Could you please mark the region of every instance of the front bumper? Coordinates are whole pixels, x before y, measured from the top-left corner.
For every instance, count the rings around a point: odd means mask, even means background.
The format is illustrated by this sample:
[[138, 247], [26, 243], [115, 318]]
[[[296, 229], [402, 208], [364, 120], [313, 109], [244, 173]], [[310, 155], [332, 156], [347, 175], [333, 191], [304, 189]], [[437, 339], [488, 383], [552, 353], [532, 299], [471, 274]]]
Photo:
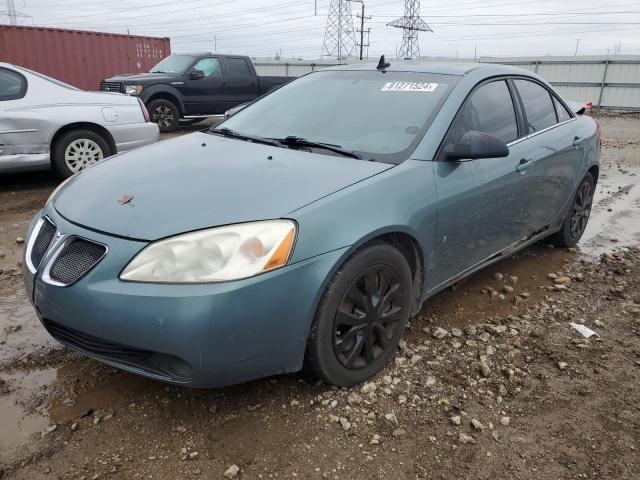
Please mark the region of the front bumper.
[[117, 151], [119, 153], [136, 148], [151, 144], [157, 142], [160, 138], [159, 128], [157, 124], [150, 122], [140, 123], [121, 125], [115, 125], [107, 127], [113, 138], [116, 145]]
[[45, 327], [60, 342], [91, 357], [126, 370], [165, 381], [197, 387], [223, 386], [265, 376], [296, 371], [301, 368], [310, 324], [325, 282], [345, 250], [330, 252], [253, 278], [226, 283], [181, 285], [133, 283], [118, 280], [118, 275], [128, 262], [146, 243], [98, 233], [70, 223], [49, 207], [45, 212], [61, 233], [90, 239], [108, 246], [108, 253], [93, 269], [76, 283], [64, 288], [44, 282], [41, 267], [47, 263], [47, 254], [35, 275], [25, 268], [25, 283], [31, 299]]

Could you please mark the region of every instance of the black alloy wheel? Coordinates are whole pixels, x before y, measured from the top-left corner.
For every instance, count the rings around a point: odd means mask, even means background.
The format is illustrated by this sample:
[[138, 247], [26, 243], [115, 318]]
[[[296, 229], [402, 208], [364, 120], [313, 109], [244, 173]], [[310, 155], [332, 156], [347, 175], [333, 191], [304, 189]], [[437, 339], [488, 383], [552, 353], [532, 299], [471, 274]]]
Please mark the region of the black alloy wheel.
[[553, 244], [559, 247], [572, 247], [576, 245], [583, 235], [586, 229], [592, 208], [595, 190], [596, 182], [592, 174], [587, 173], [577, 188], [573, 201], [560, 230], [549, 237], [549, 241]]
[[590, 182], [583, 182], [575, 198], [571, 211], [570, 230], [572, 237], [576, 238], [580, 238], [585, 231], [591, 211], [593, 199], [593, 188]]
[[333, 342], [334, 353], [342, 365], [350, 369], [359, 369], [367, 367], [376, 361], [390, 345], [398, 329], [402, 327], [404, 298], [404, 293], [399, 275], [390, 265], [375, 265], [362, 272], [351, 284], [344, 295], [335, 316]]
[[305, 369], [326, 383], [341, 386], [351, 386], [362, 382], [379, 372], [395, 354], [410, 314], [414, 294], [411, 269], [404, 255], [391, 244], [379, 240], [355, 251], [336, 271], [329, 282], [317, 307], [308, 338], [305, 356]]

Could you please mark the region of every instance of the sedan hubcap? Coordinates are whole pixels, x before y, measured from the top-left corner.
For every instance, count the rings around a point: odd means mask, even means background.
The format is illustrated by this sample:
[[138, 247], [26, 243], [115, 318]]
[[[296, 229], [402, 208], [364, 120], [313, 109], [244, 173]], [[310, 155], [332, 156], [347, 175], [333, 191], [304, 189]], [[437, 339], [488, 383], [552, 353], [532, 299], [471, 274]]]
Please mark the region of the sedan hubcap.
[[70, 143], [65, 150], [65, 162], [68, 168], [74, 173], [94, 164], [103, 159], [103, 151], [97, 143], [89, 139], [77, 139]]
[[586, 227], [591, 212], [593, 197], [593, 190], [591, 185], [589, 182], [585, 182], [581, 187], [577, 195], [572, 208], [570, 229], [572, 237], [577, 238], [582, 235]]
[[163, 127], [169, 127], [173, 123], [174, 117], [171, 111], [168, 107], [164, 106], [158, 106], [153, 112], [153, 118], [154, 122]]
[[360, 369], [372, 365], [388, 348], [396, 348], [391, 342], [400, 327], [403, 316], [403, 304], [404, 294], [399, 275], [392, 267], [385, 265], [377, 265], [364, 271], [352, 282], [340, 303], [334, 320], [333, 339], [334, 353], [341, 364], [350, 369]]

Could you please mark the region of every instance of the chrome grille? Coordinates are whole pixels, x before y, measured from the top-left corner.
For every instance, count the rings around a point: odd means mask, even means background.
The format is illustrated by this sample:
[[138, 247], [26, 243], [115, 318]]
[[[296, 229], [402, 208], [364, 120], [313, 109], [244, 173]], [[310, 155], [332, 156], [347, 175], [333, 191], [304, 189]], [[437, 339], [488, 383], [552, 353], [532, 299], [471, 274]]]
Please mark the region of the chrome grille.
[[29, 253], [31, 262], [34, 269], [38, 269], [38, 268], [56, 233], [56, 227], [48, 218], [44, 218], [42, 224]]
[[62, 285], [69, 285], [77, 281], [92, 269], [103, 257], [108, 249], [103, 245], [78, 238], [72, 238], [63, 245], [61, 250], [51, 265], [47, 273], [49, 279]]
[[102, 81], [100, 85], [100, 90], [102, 91], [113, 92], [118, 92], [118, 93], [122, 92], [122, 83], [118, 82], [110, 82]]

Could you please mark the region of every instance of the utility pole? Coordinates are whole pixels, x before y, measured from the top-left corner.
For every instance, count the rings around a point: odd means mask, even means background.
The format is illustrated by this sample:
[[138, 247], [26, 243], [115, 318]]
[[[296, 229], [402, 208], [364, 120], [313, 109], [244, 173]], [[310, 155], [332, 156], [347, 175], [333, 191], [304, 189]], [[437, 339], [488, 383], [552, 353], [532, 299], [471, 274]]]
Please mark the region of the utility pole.
[[578, 50], [581, 39], [576, 39], [576, 44], [574, 56], [577, 56], [578, 52]]
[[[357, 31], [360, 33], [359, 54], [359, 59], [363, 61], [363, 50], [364, 46], [369, 47], [369, 37], [368, 42], [365, 46], [364, 41], [364, 24], [365, 20], [368, 20], [372, 18], [371, 16], [365, 16], [365, 5], [363, 0], [346, 0], [352, 2], [357, 2], [361, 3], [361, 14], [355, 16], [360, 18], [360, 30]], [[369, 29], [367, 33], [369, 33]]]
[[214, 35], [214, 53], [217, 53], [217, 35]]

